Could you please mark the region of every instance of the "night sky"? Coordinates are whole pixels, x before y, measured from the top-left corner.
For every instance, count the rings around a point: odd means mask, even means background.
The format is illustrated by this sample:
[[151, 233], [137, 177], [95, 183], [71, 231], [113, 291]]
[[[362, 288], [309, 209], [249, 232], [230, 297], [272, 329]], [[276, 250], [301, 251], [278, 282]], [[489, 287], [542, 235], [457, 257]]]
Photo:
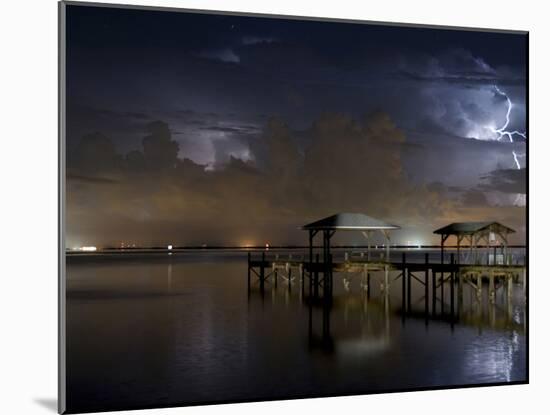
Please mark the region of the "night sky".
[[[525, 242], [526, 139], [517, 134], [499, 137], [511, 102], [507, 131], [526, 131], [526, 35], [234, 16], [123, 9], [69, 5], [67, 15], [67, 246], [178, 245], [306, 244], [306, 236], [297, 226], [339, 212], [360, 212], [402, 226], [394, 242], [434, 243], [433, 230], [452, 221], [496, 220], [517, 230], [512, 242]], [[335, 242], [364, 242], [362, 236], [349, 234]]]

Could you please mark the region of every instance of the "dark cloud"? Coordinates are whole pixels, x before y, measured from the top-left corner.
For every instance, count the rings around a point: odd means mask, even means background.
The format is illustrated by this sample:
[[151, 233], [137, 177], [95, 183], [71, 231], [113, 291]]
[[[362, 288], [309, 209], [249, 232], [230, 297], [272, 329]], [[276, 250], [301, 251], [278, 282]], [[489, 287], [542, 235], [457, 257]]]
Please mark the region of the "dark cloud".
[[143, 149], [144, 159], [147, 166], [153, 169], [168, 169], [173, 168], [176, 164], [179, 148], [179, 144], [171, 139], [171, 133], [168, 125], [161, 121], [154, 121], [147, 125], [147, 130], [149, 134], [143, 138]]
[[92, 117], [95, 115], [100, 117], [115, 118], [125, 118], [137, 120], [146, 120], [150, 119], [150, 116], [144, 113], [138, 112], [134, 112], [118, 111], [111, 109], [96, 108], [84, 106], [80, 106], [79, 110], [86, 113]]
[[488, 64], [480, 57], [476, 57], [468, 50], [459, 48], [457, 49], [450, 49], [440, 55], [422, 55], [410, 58], [402, 58], [399, 64], [399, 70], [395, 72], [397, 76], [411, 81], [431, 83], [445, 83], [463, 86], [488, 85], [492, 85], [496, 84], [509, 86], [514, 85], [525, 85], [525, 78], [521, 71], [512, 74], [508, 68], [504, 69], [500, 72]]
[[[84, 214], [90, 227], [88, 239], [106, 238], [115, 243], [113, 231], [123, 222], [133, 229], [141, 229], [140, 243], [164, 243], [165, 239], [159, 240], [160, 235], [168, 235], [180, 244], [213, 241], [221, 243], [237, 243], [247, 238], [268, 238], [274, 242], [289, 243], [302, 237], [296, 226], [335, 211], [361, 211], [408, 226], [431, 222], [445, 211], [447, 204], [437, 192], [410, 182], [403, 171], [399, 146], [407, 139], [386, 114], [375, 113], [359, 121], [342, 114], [327, 114], [316, 120], [307, 133], [312, 137], [309, 147], [301, 151], [291, 129], [281, 119], [273, 119], [265, 127], [262, 141], [266, 144], [268, 157], [263, 165], [231, 156], [217, 169], [210, 171], [188, 159], [179, 159], [168, 125], [160, 121], [148, 125], [148, 133], [143, 140], [143, 151], [134, 151], [115, 159], [124, 161], [115, 173], [120, 183], [116, 190], [73, 188], [74, 198], [69, 210], [69, 225]], [[86, 203], [91, 198], [101, 202], [101, 210], [89, 211]], [[334, 147], [333, 136], [341, 137], [339, 145]], [[367, 156], [372, 162], [363, 163]], [[159, 166], [164, 166], [164, 170], [155, 170]]]
[[[472, 214], [494, 216], [495, 212], [474, 210], [488, 206], [480, 190], [467, 191], [462, 198], [455, 201], [449, 196], [454, 190], [440, 181], [425, 185], [411, 181], [403, 165], [403, 150], [408, 138], [393, 122], [387, 114], [377, 112], [357, 120], [345, 114], [325, 113], [304, 132], [297, 133], [281, 119], [272, 119], [266, 124], [259, 142], [265, 147], [262, 158], [252, 151], [249, 161], [231, 154], [233, 149], [222, 149], [219, 153], [228, 154], [213, 171], [188, 159], [177, 158], [178, 151], [167, 124], [159, 121], [149, 124], [143, 143], [143, 150], [130, 152], [124, 156], [114, 154], [105, 137], [98, 138], [104, 151], [92, 153], [100, 159], [117, 160], [118, 169], [114, 174], [118, 184], [116, 188], [102, 187], [95, 189], [73, 187], [68, 211], [69, 237], [75, 241], [75, 228], [80, 237], [97, 243], [106, 240], [116, 243], [116, 230], [122, 227], [133, 230], [125, 236], [143, 244], [163, 244], [169, 241], [180, 244], [200, 244], [205, 243], [236, 244], [248, 242], [297, 243], [304, 236], [296, 229], [305, 222], [336, 212], [345, 211], [364, 212], [399, 224], [404, 227], [404, 235], [420, 235], [430, 241], [430, 229], [449, 220], [469, 219]], [[493, 177], [504, 177], [494, 172], [491, 176], [492, 190], [503, 190]], [[93, 199], [102, 207], [90, 211], [89, 198]], [[86, 230], [74, 222], [86, 222]], [[333, 137], [339, 137], [338, 146], [334, 146]], [[107, 168], [108, 164], [102, 162], [93, 164]], [[510, 178], [516, 171], [505, 171]], [[303, 136], [310, 138], [305, 146]], [[98, 170], [96, 177], [103, 177]], [[506, 211], [507, 216], [516, 217]]]
[[76, 168], [85, 173], [84, 175], [92, 174], [98, 172], [112, 172], [119, 168], [122, 161], [122, 157], [117, 152], [112, 140], [108, 137], [101, 133], [98, 132], [85, 135], [80, 141], [73, 155], [68, 160], [68, 167]]
[[483, 182], [480, 186], [481, 189], [496, 191], [504, 193], [521, 194], [526, 194], [526, 168], [520, 169], [501, 169], [492, 171], [487, 175], [481, 177]]
[[[321, 216], [347, 210], [365, 212], [407, 226], [406, 236], [422, 234], [429, 240], [433, 227], [450, 221], [495, 218], [523, 230], [525, 175], [516, 172], [515, 156], [527, 153], [525, 140], [497, 141], [495, 130], [505, 124], [509, 101], [494, 88], [499, 87], [513, 103], [508, 129], [526, 130], [526, 44], [524, 35], [482, 32], [427, 29], [181, 13], [177, 14], [70, 6], [69, 11], [67, 69], [67, 123], [69, 230], [72, 236], [114, 240], [122, 236], [145, 242], [231, 242], [262, 238], [294, 242], [303, 237], [295, 227]], [[108, 19], [118, 31], [97, 30]], [[116, 181], [116, 185], [105, 185], [93, 177]], [[519, 156], [518, 162], [523, 169], [527, 158]]]
[[109, 178], [103, 177], [87, 176], [76, 174], [72, 174], [68, 171], [67, 178], [68, 181], [73, 181], [82, 183], [93, 184], [115, 184], [119, 181]]
[[[489, 170], [478, 189], [461, 189], [441, 181], [428, 184], [412, 179], [404, 164], [407, 159], [421, 157], [413, 164], [430, 164], [430, 154], [438, 158], [435, 167], [452, 174], [452, 161], [455, 155], [448, 139], [439, 143], [448, 151], [424, 145], [408, 147], [408, 137], [385, 113], [377, 112], [357, 120], [345, 114], [327, 113], [320, 117], [305, 131], [292, 130], [281, 118], [273, 118], [265, 126], [254, 147], [245, 142], [219, 141], [216, 148], [217, 162], [212, 169], [182, 156], [167, 123], [158, 121], [148, 124], [142, 142], [142, 149], [128, 152], [125, 156], [116, 153], [108, 138], [98, 134], [82, 139], [83, 144], [93, 141], [94, 152], [85, 152], [88, 158], [87, 163], [77, 163], [72, 176], [78, 176], [91, 165], [95, 166], [95, 177], [114, 177], [118, 184], [116, 189], [72, 187], [69, 224], [86, 216], [86, 223], [94, 223], [85, 236], [97, 243], [105, 238], [113, 243], [117, 236], [112, 232], [122, 223], [136, 231], [135, 241], [145, 244], [164, 244], [168, 240], [180, 244], [199, 244], [206, 243], [237, 244], [250, 239], [260, 244], [265, 238], [274, 243], [296, 243], [302, 236], [297, 229], [303, 223], [335, 212], [348, 211], [364, 212], [399, 224], [404, 228], [403, 235], [415, 235], [430, 240], [430, 229], [449, 220], [467, 220], [473, 213], [476, 218], [494, 217], [497, 211], [479, 210], [488, 208], [503, 209], [514, 204], [514, 198], [503, 202], [485, 197], [486, 192], [517, 192], [517, 186], [525, 178], [514, 169]], [[479, 155], [501, 144], [471, 140], [471, 155]], [[101, 204], [101, 209], [90, 210], [88, 203], [91, 198]], [[456, 145], [461, 148], [462, 142], [456, 138]], [[81, 238], [86, 233], [78, 226]], [[117, 226], [109, 226], [116, 219]], [[517, 217], [506, 211], [508, 217]]]
[[146, 164], [145, 157], [142, 151], [134, 150], [127, 153], [125, 157], [126, 166], [130, 172], [144, 172], [146, 169]]
[[409, 176], [414, 182], [423, 183], [430, 182], [436, 179], [449, 187], [472, 188], [479, 184], [480, 178], [499, 168], [516, 168], [512, 151], [519, 153], [525, 152], [525, 143], [514, 143], [468, 139], [435, 133], [421, 133], [417, 131], [407, 131], [407, 137], [411, 142], [418, 143], [420, 147], [402, 146], [403, 165]]
[[217, 132], [225, 133], [230, 134], [255, 134], [259, 132], [259, 128], [255, 126], [244, 125], [226, 126], [214, 125], [216, 126], [211, 126], [203, 127], [199, 128], [204, 131]]

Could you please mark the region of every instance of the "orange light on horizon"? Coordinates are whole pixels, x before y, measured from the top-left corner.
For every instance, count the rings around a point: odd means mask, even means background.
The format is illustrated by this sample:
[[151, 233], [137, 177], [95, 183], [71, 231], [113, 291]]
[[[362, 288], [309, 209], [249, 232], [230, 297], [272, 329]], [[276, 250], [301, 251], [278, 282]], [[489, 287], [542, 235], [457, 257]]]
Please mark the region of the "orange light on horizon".
[[239, 246], [243, 248], [250, 248], [255, 246], [255, 242], [253, 241], [243, 241], [243, 242], [236, 244]]

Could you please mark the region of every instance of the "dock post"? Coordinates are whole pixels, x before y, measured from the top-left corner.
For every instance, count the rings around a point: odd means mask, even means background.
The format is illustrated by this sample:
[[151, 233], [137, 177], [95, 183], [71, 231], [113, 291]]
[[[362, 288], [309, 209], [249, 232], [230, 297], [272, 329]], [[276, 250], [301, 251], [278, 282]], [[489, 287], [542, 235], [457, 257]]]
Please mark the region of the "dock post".
[[444, 287], [445, 277], [443, 269], [442, 269], [441, 273], [440, 284], [440, 288], [441, 292], [440, 296], [441, 304], [441, 314], [443, 315], [445, 311], [444, 296]]
[[264, 290], [265, 274], [265, 252], [262, 252], [261, 262], [260, 269], [260, 289], [263, 293]]
[[513, 292], [513, 274], [509, 273], [507, 275], [507, 299], [508, 303], [511, 303]]
[[458, 288], [458, 297], [459, 313], [462, 306], [463, 300], [463, 277], [462, 272], [461, 272], [459, 267], [457, 267]]
[[318, 272], [319, 266], [319, 255], [317, 252], [316, 257], [316, 261], [314, 273], [314, 297], [317, 298], [318, 298], [319, 292], [318, 294], [319, 280], [319, 270]]
[[313, 278], [312, 267], [312, 263], [310, 263], [308, 274], [309, 276], [309, 289], [308, 294], [310, 298], [311, 299], [313, 292]]
[[524, 262], [524, 266], [522, 272], [522, 287], [524, 299], [526, 298], [526, 294], [527, 278], [526, 267]]
[[370, 299], [371, 282], [370, 284], [371, 276], [370, 274], [367, 270], [367, 299]]
[[387, 296], [389, 295], [389, 290], [390, 286], [389, 279], [389, 270], [388, 265], [385, 265], [384, 268], [384, 295]]
[[429, 254], [425, 252], [425, 274], [424, 283], [425, 309], [425, 315], [426, 319], [428, 318], [429, 310], [429, 271], [428, 267], [429, 261]]
[[436, 272], [432, 266], [432, 316], [435, 317], [436, 315], [436, 310], [437, 290], [436, 292], [437, 287]]
[[455, 304], [454, 292], [455, 288], [454, 286], [455, 284], [455, 264], [454, 253], [452, 253], [451, 256], [451, 264], [452, 266], [450, 276], [450, 292], [451, 314], [451, 320], [452, 322], [454, 318]]
[[367, 294], [367, 298], [368, 298], [368, 294], [370, 287], [369, 288], [368, 273], [368, 266], [366, 263], [363, 267], [363, 272], [362, 279], [364, 286], [363, 284], [363, 289], [365, 290]]
[[329, 295], [329, 301], [333, 302], [332, 301], [333, 293], [333, 265], [332, 254], [329, 253], [328, 257], [329, 263], [329, 291], [328, 289]]
[[476, 273], [477, 283], [477, 289], [476, 296], [478, 301], [481, 301], [482, 297], [482, 282], [481, 273]]
[[292, 268], [290, 263], [286, 263], [287, 272], [288, 280], [288, 290], [291, 291], [291, 284]]
[[328, 271], [329, 267], [329, 257], [325, 250], [325, 254], [323, 258], [323, 270], [324, 268], [323, 277], [323, 308], [324, 306], [325, 308], [328, 303], [330, 284], [330, 276]]
[[406, 309], [406, 258], [406, 254], [402, 252], [402, 313], [405, 313]]
[[313, 295], [313, 263], [314, 262], [310, 261], [308, 274], [309, 276], [309, 293], [310, 301]]
[[304, 292], [304, 270], [303, 265], [304, 264], [300, 263], [299, 268], [300, 277], [301, 285], [301, 292], [303, 298]]
[[492, 270], [490, 270], [489, 275], [489, 299], [490, 303], [494, 303], [495, 301], [495, 290], [494, 271]]

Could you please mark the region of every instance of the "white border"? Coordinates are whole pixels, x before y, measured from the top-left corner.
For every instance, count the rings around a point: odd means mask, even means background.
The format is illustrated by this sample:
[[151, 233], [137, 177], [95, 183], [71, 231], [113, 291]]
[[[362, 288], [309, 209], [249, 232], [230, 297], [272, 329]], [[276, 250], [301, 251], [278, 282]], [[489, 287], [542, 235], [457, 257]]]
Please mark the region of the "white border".
[[[57, 192], [57, 6], [55, 0], [6, 1], [2, 6], [0, 33], [2, 41], [1, 89], [2, 115], [2, 219], [2, 283], [1, 288], [2, 348], [1, 359], [3, 396], [0, 405], [2, 413], [49, 414], [57, 392]], [[207, 414], [277, 414], [298, 411], [329, 413], [345, 410], [392, 413], [453, 414], [476, 413], [489, 410], [497, 414], [544, 413], [544, 396], [547, 392], [550, 375], [547, 353], [550, 347], [546, 316], [546, 296], [550, 294], [550, 277], [546, 275], [544, 243], [549, 242], [544, 233], [548, 229], [547, 178], [548, 139], [545, 126], [548, 116], [548, 94], [549, 55], [546, 51], [550, 38], [544, 3], [463, 0], [459, 2], [413, 1], [358, 2], [351, 0], [324, 2], [285, 0], [259, 2], [240, 0], [112, 1], [118, 3], [236, 11], [458, 26], [487, 27], [530, 31], [530, 221], [531, 293], [530, 366], [531, 384], [527, 386], [499, 387], [321, 399], [140, 411], [141, 414], [166, 413]]]

